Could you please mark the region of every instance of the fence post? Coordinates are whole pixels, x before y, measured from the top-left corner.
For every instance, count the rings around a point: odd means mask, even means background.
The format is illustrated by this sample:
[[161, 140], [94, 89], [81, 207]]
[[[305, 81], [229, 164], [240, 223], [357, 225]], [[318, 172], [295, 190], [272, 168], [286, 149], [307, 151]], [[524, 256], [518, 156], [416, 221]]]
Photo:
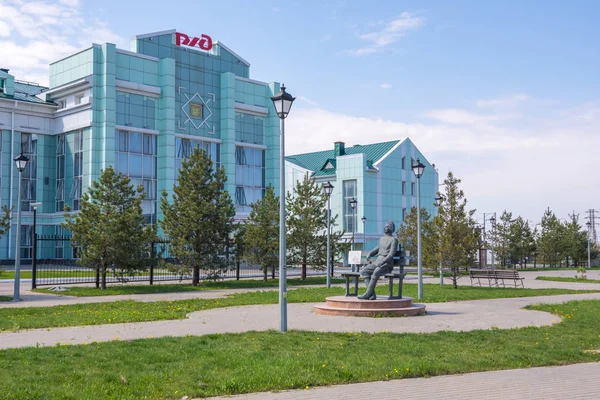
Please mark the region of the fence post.
[[98, 266], [96, 269], [96, 274], [95, 281], [96, 289], [99, 289], [100, 287], [100, 270], [101, 266]]
[[152, 241], [151, 246], [151, 251], [150, 270], [150, 278], [149, 276], [150, 281], [150, 285], [153, 285], [154, 275], [154, 267], [156, 258], [155, 245], [156, 241]]
[[37, 233], [34, 232], [32, 236], [33, 236], [32, 251], [32, 290], [37, 288], [37, 284], [36, 286], [37, 268]]

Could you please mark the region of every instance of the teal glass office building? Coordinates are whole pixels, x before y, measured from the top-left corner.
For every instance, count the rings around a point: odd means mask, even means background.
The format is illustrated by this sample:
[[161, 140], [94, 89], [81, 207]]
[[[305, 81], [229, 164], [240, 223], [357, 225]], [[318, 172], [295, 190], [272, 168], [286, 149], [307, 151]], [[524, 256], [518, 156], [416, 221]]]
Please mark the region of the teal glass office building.
[[[330, 200], [332, 216], [338, 216], [334, 231], [344, 231], [346, 240], [353, 241], [355, 250], [371, 250], [376, 247], [386, 222], [391, 221], [399, 228], [412, 207], [416, 207], [418, 190], [417, 180], [410, 166], [418, 159], [426, 166], [420, 181], [421, 208], [425, 208], [432, 217], [438, 213], [434, 203], [438, 190], [438, 173], [434, 164], [430, 163], [409, 138], [404, 139], [372, 144], [347, 146], [345, 142], [336, 142], [327, 150], [309, 153], [286, 156], [286, 191], [293, 192], [295, 184], [307, 175], [311, 177], [320, 185], [329, 181], [334, 187]], [[351, 198], [357, 201], [354, 210], [350, 204]]]
[[[59, 235], [64, 233], [60, 225], [64, 220], [63, 211], [67, 204], [74, 210], [79, 210], [82, 195], [104, 168], [111, 166], [130, 177], [133, 183], [143, 185], [146, 195], [142, 209], [149, 224], [161, 220], [158, 198], [163, 190], [171, 192], [182, 159], [188, 156], [194, 148], [204, 149], [216, 164], [225, 166], [228, 178], [226, 188], [235, 201], [238, 220], [248, 215], [250, 204], [261, 197], [266, 185], [279, 186], [279, 121], [269, 97], [280, 91], [278, 82], [260, 82], [250, 78], [250, 63], [223, 44], [199, 32], [184, 34], [172, 30], [135, 36], [131, 50], [118, 49], [114, 44], [93, 45], [51, 64], [48, 88], [15, 79], [7, 69], [0, 70], [0, 204], [14, 208], [11, 230], [0, 239], [0, 260], [10, 260], [15, 258], [15, 234], [17, 195], [20, 189], [23, 214], [20, 252], [23, 259], [30, 259], [32, 254], [33, 204], [37, 204], [37, 234]], [[71, 248], [57, 241], [51, 254], [39, 255], [47, 258], [69, 258], [73, 256]], [[20, 182], [13, 159], [22, 152], [31, 159]]]

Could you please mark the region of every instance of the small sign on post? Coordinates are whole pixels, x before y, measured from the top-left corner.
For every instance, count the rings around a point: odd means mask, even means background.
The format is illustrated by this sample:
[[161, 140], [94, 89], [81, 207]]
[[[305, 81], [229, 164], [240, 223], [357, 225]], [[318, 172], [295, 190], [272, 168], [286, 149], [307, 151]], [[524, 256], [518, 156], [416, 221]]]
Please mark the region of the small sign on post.
[[350, 251], [349, 254], [348, 258], [349, 264], [361, 264], [362, 262], [362, 251]]

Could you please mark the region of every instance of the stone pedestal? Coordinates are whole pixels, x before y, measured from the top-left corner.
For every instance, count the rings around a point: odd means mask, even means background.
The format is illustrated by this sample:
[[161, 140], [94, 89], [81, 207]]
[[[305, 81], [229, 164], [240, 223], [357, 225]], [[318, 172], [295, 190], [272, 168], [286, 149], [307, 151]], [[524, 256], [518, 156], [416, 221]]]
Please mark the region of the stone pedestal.
[[335, 296], [326, 298], [326, 303], [313, 306], [315, 313], [320, 315], [341, 316], [370, 317], [388, 317], [409, 316], [424, 315], [426, 306], [423, 304], [413, 304], [413, 299], [409, 297], [401, 299], [392, 299], [362, 300], [355, 297]]

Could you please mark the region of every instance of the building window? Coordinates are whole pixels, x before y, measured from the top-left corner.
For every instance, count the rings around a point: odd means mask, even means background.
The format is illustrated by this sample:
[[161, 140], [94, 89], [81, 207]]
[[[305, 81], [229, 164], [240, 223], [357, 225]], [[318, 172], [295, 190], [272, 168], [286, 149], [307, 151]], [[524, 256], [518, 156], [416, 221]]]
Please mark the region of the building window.
[[21, 191], [21, 209], [24, 211], [31, 211], [30, 204], [36, 201], [37, 177], [37, 135], [35, 134], [21, 133], [21, 151], [29, 160], [24, 171], [22, 172], [21, 185], [20, 189]]
[[65, 100], [61, 100], [57, 102], [58, 104], [58, 108], [59, 110], [64, 109], [66, 108], [66, 104], [67, 104]]
[[406, 193], [406, 181], [402, 181], [402, 195], [405, 195]]
[[264, 117], [241, 113], [236, 113], [235, 131], [236, 141], [240, 142], [264, 145], [264, 129], [265, 121]]
[[75, 97], [75, 104], [77, 105], [82, 104], [84, 96], [84, 94], [77, 94]]
[[217, 143], [199, 140], [187, 139], [177, 137], [176, 140], [175, 174], [175, 179], [177, 179], [179, 175], [179, 171], [181, 168], [181, 161], [189, 157], [192, 153], [194, 148], [197, 148], [206, 152], [213, 162], [213, 166], [215, 169], [220, 167], [220, 145]]
[[72, 209], [76, 211], [81, 209], [82, 183], [83, 175], [83, 130], [78, 130], [73, 132], [73, 180], [69, 196], [72, 201]]
[[404, 223], [406, 216], [406, 208], [402, 208], [402, 220]]
[[265, 187], [265, 151], [261, 149], [246, 147], [236, 146], [236, 194], [235, 198], [236, 212], [240, 212], [245, 213], [250, 212], [250, 205], [263, 198]]
[[411, 182], [411, 195], [414, 196], [415, 196], [415, 183], [413, 182]]
[[55, 210], [58, 212], [64, 211], [65, 189], [65, 144], [65, 134], [60, 134], [56, 136], [56, 192], [55, 196], [56, 206]]
[[129, 177], [131, 183], [135, 188], [142, 184], [146, 198], [142, 201], [142, 212], [148, 224], [156, 224], [157, 175], [157, 157], [156, 136], [137, 132], [116, 130], [115, 142], [116, 154], [115, 171]]
[[356, 232], [356, 220], [357, 210], [353, 210], [351, 206], [349, 201], [357, 196], [357, 180], [348, 180], [343, 182], [343, 190], [344, 200], [343, 204], [344, 222], [344, 230], [351, 232]]
[[117, 109], [116, 111], [117, 125], [126, 126], [130, 126], [147, 129], [156, 129], [156, 119], [158, 102], [156, 98], [135, 94], [117, 91]]
[[405, 163], [406, 157], [402, 157], [401, 163], [401, 167], [403, 170], [407, 168], [405, 168]]
[[33, 225], [21, 225], [20, 237], [21, 235], [20, 246], [21, 253], [20, 255], [21, 259], [32, 259], [32, 245]]

